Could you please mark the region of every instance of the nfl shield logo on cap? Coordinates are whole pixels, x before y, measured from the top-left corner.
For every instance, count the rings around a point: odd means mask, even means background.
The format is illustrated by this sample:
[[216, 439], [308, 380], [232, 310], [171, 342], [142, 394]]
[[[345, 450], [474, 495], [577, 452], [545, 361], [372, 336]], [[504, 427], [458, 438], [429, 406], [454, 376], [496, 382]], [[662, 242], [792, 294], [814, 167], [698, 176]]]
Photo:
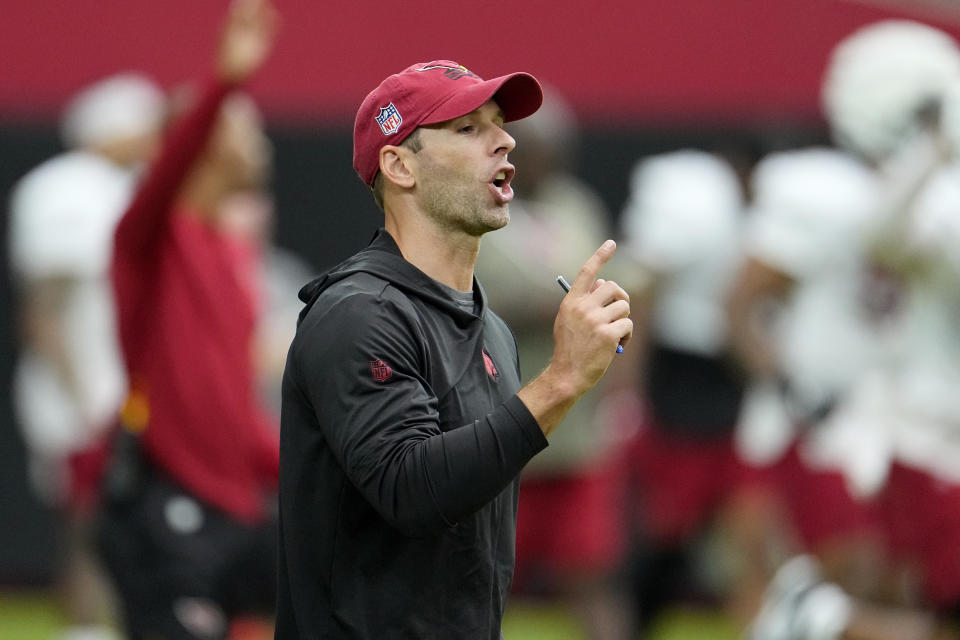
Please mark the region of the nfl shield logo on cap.
[[375, 118], [381, 129], [385, 135], [390, 135], [397, 132], [402, 122], [402, 117], [392, 102], [385, 107], [381, 107], [379, 114]]

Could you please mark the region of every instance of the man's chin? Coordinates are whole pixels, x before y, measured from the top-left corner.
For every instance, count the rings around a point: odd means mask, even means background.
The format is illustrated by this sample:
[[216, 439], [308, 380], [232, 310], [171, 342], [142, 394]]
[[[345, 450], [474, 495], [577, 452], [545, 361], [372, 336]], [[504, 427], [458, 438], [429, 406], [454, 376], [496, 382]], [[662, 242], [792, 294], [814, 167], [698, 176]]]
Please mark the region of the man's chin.
[[491, 215], [489, 222], [489, 231], [500, 229], [505, 227], [509, 224], [510, 218], [509, 204], [504, 204], [497, 207], [495, 211], [495, 215]]
[[510, 220], [509, 208], [505, 205], [500, 205], [478, 213], [473, 219], [469, 226], [462, 229], [472, 236], [478, 237], [490, 232], [506, 227]]

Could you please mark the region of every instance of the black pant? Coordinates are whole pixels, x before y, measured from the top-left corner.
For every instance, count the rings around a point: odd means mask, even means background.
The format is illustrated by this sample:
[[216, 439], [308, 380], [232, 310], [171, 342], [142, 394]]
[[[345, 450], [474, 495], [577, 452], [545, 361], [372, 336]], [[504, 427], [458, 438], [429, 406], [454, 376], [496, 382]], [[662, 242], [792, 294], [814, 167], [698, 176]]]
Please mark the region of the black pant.
[[161, 472], [138, 461], [131, 466], [131, 460], [114, 460], [126, 473], [136, 469], [120, 490], [112, 484], [109, 472], [105, 502], [98, 524], [97, 541], [103, 560], [114, 581], [120, 596], [126, 631], [131, 639], [160, 637], [169, 640], [218, 640], [226, 637], [231, 619], [239, 613], [271, 614], [275, 605], [276, 581], [276, 519], [257, 527], [251, 527], [193, 497]]

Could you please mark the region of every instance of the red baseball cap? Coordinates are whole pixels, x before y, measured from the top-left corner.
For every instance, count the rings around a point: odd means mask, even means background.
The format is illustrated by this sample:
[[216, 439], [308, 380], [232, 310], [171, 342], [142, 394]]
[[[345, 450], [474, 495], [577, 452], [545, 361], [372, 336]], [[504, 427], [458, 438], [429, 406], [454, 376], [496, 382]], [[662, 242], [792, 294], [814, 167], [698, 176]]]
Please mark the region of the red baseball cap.
[[495, 100], [502, 111], [506, 122], [522, 119], [534, 113], [542, 103], [542, 90], [538, 81], [531, 75], [521, 72], [484, 80], [458, 63], [446, 59], [415, 64], [387, 78], [365, 98], [358, 110], [355, 122], [353, 166], [363, 181], [371, 187], [379, 170], [379, 151], [386, 144], [398, 145], [420, 125], [440, 123], [462, 116], [475, 110], [491, 99]]

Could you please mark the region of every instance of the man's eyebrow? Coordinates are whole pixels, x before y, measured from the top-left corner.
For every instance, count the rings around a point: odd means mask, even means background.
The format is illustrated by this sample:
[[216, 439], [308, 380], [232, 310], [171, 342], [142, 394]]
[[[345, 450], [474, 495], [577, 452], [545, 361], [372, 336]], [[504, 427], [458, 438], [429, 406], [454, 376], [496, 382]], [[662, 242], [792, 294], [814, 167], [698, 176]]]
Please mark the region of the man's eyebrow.
[[[465, 119], [478, 117], [482, 116], [483, 106], [481, 106], [471, 112], [455, 118], [449, 121], [450, 124], [455, 124]], [[501, 125], [505, 122], [505, 116], [502, 110], [498, 107], [491, 119]]]

